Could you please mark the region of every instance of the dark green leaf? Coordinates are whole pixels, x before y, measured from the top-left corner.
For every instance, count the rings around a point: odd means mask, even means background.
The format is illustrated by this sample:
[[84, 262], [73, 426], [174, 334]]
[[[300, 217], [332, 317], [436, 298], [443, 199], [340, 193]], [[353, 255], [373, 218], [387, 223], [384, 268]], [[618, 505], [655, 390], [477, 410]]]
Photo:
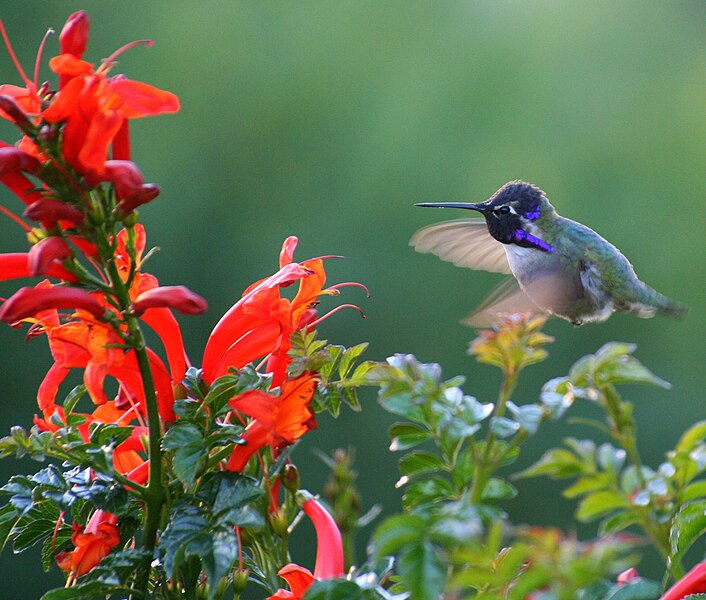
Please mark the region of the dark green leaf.
[[86, 392], [86, 388], [85, 385], [80, 385], [73, 388], [66, 397], [63, 404], [64, 408], [64, 412], [65, 416], [70, 415], [73, 411], [77, 403]]
[[411, 593], [412, 598], [416, 600], [437, 600], [445, 587], [447, 567], [439, 556], [439, 550], [433, 544], [426, 540], [422, 540], [410, 544], [403, 548], [399, 555], [397, 565], [401, 579], [405, 586]]
[[435, 472], [445, 469], [445, 465], [441, 458], [436, 455], [429, 452], [419, 451], [415, 451], [404, 456], [400, 459], [399, 464], [400, 471], [402, 475], [411, 478], [424, 473]]
[[379, 559], [385, 556], [397, 555], [406, 545], [421, 542], [425, 532], [425, 520], [420, 516], [409, 514], [400, 514], [387, 518], [377, 529], [372, 538], [372, 546], [375, 556]]
[[619, 586], [616, 586], [610, 594], [604, 600], [656, 600], [660, 595], [660, 586], [657, 582], [646, 580], [641, 578], [637, 578]]
[[702, 500], [683, 505], [673, 519], [670, 531], [670, 543], [672, 555], [672, 559], [678, 564], [686, 552], [694, 543], [698, 539], [706, 533], [706, 500]]
[[162, 447], [166, 450], [175, 450], [173, 465], [174, 471], [178, 478], [187, 486], [193, 484], [202, 464], [206, 454], [206, 442], [200, 429], [191, 423], [177, 423], [169, 429], [162, 440]]
[[483, 489], [482, 496], [482, 500], [503, 500], [513, 498], [517, 495], [517, 489], [507, 482], [499, 478], [490, 478]]
[[68, 588], [59, 588], [48, 592], [43, 595], [40, 600], [85, 600], [103, 596], [103, 597], [120, 593], [127, 595], [131, 593], [130, 588], [112, 585], [98, 581], [90, 581], [85, 583], [76, 585]]
[[7, 542], [10, 538], [10, 535], [17, 522], [19, 521], [20, 517], [14, 507], [10, 504], [7, 504], [0, 509], [0, 553], [3, 550]]

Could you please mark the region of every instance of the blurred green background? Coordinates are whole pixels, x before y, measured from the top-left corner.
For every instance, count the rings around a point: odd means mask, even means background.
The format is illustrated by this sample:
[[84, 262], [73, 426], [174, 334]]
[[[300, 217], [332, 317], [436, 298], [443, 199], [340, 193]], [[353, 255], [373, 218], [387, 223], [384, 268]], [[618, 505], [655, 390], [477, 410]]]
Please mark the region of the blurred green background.
[[[133, 153], [147, 180], [160, 183], [163, 195], [140, 212], [151, 242], [162, 250], [148, 265], [164, 284], [185, 284], [205, 296], [211, 305], [206, 315], [181, 319], [191, 360], [198, 365], [209, 330], [249, 283], [275, 271], [280, 244], [287, 235], [299, 235], [298, 259], [334, 253], [347, 259], [327, 262], [330, 282], [359, 281], [370, 287], [371, 299], [352, 287], [340, 299], [360, 305], [368, 317], [364, 321], [353, 311], [340, 313], [319, 328], [323, 337], [347, 345], [369, 340], [368, 358], [380, 360], [395, 352], [414, 353], [423, 361], [441, 363], [447, 376], [466, 374], [466, 391], [487, 402], [494, 399], [499, 378], [495, 370], [475, 364], [465, 353], [474, 332], [457, 324], [498, 281], [498, 276], [460, 269], [409, 249], [408, 238], [419, 227], [454, 215], [414, 208], [421, 201], [482, 201], [508, 180], [523, 178], [543, 188], [560, 213], [587, 224], [620, 247], [644, 281], [692, 307], [686, 322], [618, 315], [606, 323], [576, 328], [555, 319], [545, 329], [557, 338], [548, 361], [526, 372], [515, 401], [534, 401], [544, 380], [564, 373], [575, 360], [611, 339], [638, 343], [638, 358], [673, 385], [672, 391], [630, 387], [623, 391], [634, 402], [644, 460], [655, 467], [688, 423], [704, 418], [704, 283], [706, 274], [704, 220], [706, 5], [702, 2], [525, 1], [481, 2], [358, 1], [354, 2], [50, 2], [3, 2], [0, 12], [24, 68], [31, 73], [38, 44], [49, 26], [59, 31], [70, 12], [86, 7], [93, 23], [87, 59], [97, 61], [128, 41], [153, 37], [156, 45], [123, 54], [118, 71], [177, 93], [183, 105], [179, 114], [132, 123]], [[387, 451], [389, 418], [367, 392], [362, 413], [344, 412], [338, 421], [323, 417], [295, 454], [306, 488], [320, 492], [327, 473], [311, 448], [355, 447], [365, 507], [378, 502], [387, 513], [399, 509], [396, 458]], [[36, 388], [51, 362], [44, 339], [24, 343], [22, 331], [0, 328], [2, 405], [0, 431], [31, 422]], [[557, 486], [533, 479], [519, 483], [520, 497], [506, 506], [517, 523], [554, 524], [587, 536], [593, 529], [573, 523], [572, 504], [562, 499]], [[7, 548], [0, 558], [2, 598], [33, 598], [62, 578], [41, 573], [36, 552], [16, 557]], [[523, 449], [522, 465], [537, 459], [546, 448], [568, 435], [593, 435], [577, 425], [550, 424]], [[0, 252], [25, 249], [22, 231], [4, 218], [0, 222]], [[0, 81], [20, 84], [20, 79], [5, 53], [0, 50]], [[0, 463], [2, 479], [37, 465], [8, 459]], [[3, 188], [0, 203], [17, 211], [20, 203]], [[0, 138], [13, 142], [17, 133], [3, 121]], [[660, 577], [658, 563], [647, 560], [641, 571]], [[312, 566], [311, 547], [300, 549], [301, 561]], [[44, 62], [58, 50], [55, 38], [49, 41]], [[18, 286], [16, 282], [0, 287], [5, 296]], [[592, 407], [578, 407], [575, 414], [592, 413]]]

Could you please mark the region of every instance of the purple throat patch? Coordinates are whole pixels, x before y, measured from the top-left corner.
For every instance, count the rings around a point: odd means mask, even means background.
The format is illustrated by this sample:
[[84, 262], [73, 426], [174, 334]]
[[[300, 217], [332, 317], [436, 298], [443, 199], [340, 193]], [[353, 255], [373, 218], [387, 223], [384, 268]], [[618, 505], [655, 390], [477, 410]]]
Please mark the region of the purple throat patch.
[[526, 215], [523, 216], [529, 220], [533, 221], [537, 219], [541, 216], [541, 210], [539, 205], [538, 205], [530, 211], [524, 214]]
[[537, 237], [521, 229], [517, 229], [514, 234], [514, 241], [519, 244], [528, 245], [530, 246], [546, 252], [551, 252], [555, 249], [549, 244]]

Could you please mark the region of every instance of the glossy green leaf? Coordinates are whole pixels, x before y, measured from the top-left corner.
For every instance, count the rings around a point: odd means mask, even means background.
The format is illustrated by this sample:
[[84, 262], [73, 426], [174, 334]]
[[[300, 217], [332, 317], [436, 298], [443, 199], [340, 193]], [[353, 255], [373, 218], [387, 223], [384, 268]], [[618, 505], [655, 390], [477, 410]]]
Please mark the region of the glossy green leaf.
[[413, 423], [405, 422], [397, 422], [392, 425], [388, 432], [391, 439], [390, 447], [390, 451], [400, 451], [409, 449], [432, 438], [432, 434], [428, 429], [422, 426]]
[[400, 459], [399, 464], [400, 473], [404, 476], [411, 478], [424, 473], [436, 472], [444, 469], [445, 467], [441, 458], [436, 455], [429, 452], [419, 451], [415, 451], [404, 456]]
[[584, 522], [592, 520], [614, 510], [627, 507], [625, 499], [619, 494], [615, 492], [607, 490], [603, 490], [589, 494], [583, 498], [578, 507], [576, 514], [576, 518]]
[[397, 565], [400, 576], [406, 588], [410, 590], [412, 598], [416, 600], [437, 600], [445, 587], [447, 567], [440, 557], [438, 548], [428, 541], [424, 540], [412, 543], [403, 548], [398, 557]]
[[426, 521], [421, 516], [410, 514], [399, 514], [388, 518], [378, 527], [372, 537], [372, 548], [375, 556], [379, 559], [385, 556], [397, 555], [407, 545], [420, 542], [425, 534]]
[[691, 546], [706, 533], [706, 500], [700, 500], [682, 506], [673, 519], [670, 531], [670, 543], [673, 560], [678, 563]]
[[[43, 595], [40, 600], [87, 600], [88, 598], [105, 597], [114, 594], [121, 594], [125, 597], [131, 593], [130, 588], [110, 584], [98, 581], [91, 581], [66, 588], [59, 588], [48, 592]], [[141, 593], [138, 597], [142, 597]]]

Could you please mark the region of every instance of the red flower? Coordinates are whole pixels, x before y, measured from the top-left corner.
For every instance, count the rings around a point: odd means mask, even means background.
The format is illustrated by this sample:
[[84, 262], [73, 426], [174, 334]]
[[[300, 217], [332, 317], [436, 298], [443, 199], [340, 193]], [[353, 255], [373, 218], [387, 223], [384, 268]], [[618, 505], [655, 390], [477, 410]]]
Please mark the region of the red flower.
[[[101, 181], [109, 147], [129, 119], [179, 111], [179, 99], [173, 94], [144, 83], [130, 80], [120, 75], [108, 77], [107, 73], [112, 66], [112, 61], [122, 49], [96, 69], [90, 64], [69, 53], [62, 54], [49, 60], [51, 69], [62, 77], [70, 78], [41, 116], [49, 123], [65, 122], [62, 144], [64, 157], [71, 166], [79, 172]], [[115, 158], [130, 158], [127, 156], [119, 156]]]
[[[230, 368], [239, 368], [264, 357], [268, 357], [267, 371], [273, 375], [272, 387], [280, 386], [286, 377], [286, 371], [291, 361], [288, 353], [291, 348], [290, 336], [296, 331], [313, 325], [317, 316], [314, 308], [321, 294], [338, 295], [337, 287], [356, 284], [340, 284], [327, 289], [322, 288], [326, 279], [322, 258], [316, 258], [299, 263], [291, 262], [298, 238], [292, 236], [285, 240], [280, 256], [280, 269], [275, 274], [252, 285], [244, 292], [242, 297], [220, 320], [210, 335], [204, 352], [203, 365], [203, 379], [208, 383], [227, 373]], [[294, 299], [290, 300], [281, 296], [281, 289], [299, 281], [299, 289]]]
[[308, 431], [316, 426], [314, 414], [310, 407], [310, 403], [316, 388], [316, 379], [311, 375], [305, 374], [297, 378], [285, 380], [277, 397], [257, 389], [239, 395], [228, 402], [231, 407], [253, 418], [242, 437], [247, 443], [235, 447], [226, 468], [233, 471], [242, 471], [253, 453], [265, 446], [271, 446], [275, 451], [293, 443]]
[[207, 308], [207, 304], [204, 299], [187, 288], [183, 286], [164, 286], [150, 289], [140, 294], [133, 303], [133, 309], [137, 314], [142, 313], [151, 308], [162, 307], [167, 307], [172, 308], [183, 314], [188, 314], [193, 315], [203, 313]]
[[75, 577], [79, 577], [87, 573], [102, 561], [120, 541], [119, 531], [116, 525], [118, 516], [98, 509], [91, 518], [85, 528], [79, 526], [74, 523], [74, 533], [71, 539], [75, 547], [73, 551], [60, 553], [56, 557], [58, 566]]
[[681, 600], [691, 594], [706, 593], [706, 561], [697, 564], [694, 568], [693, 568], [681, 579], [674, 584], [659, 600]]
[[47, 286], [39, 286], [34, 288], [28, 287], [21, 288], [7, 300], [0, 308], [0, 320], [11, 324], [31, 317], [42, 311], [49, 309], [65, 309], [72, 308], [81, 309], [96, 317], [101, 317], [105, 312], [105, 308], [96, 297], [78, 288]]
[[315, 498], [308, 496], [302, 505], [303, 512], [311, 519], [316, 531], [317, 544], [316, 563], [314, 574], [304, 567], [291, 563], [279, 570], [278, 574], [288, 582], [291, 591], [280, 589], [266, 600], [283, 599], [301, 600], [314, 581], [342, 577], [344, 573], [344, 561], [342, 540], [340, 532], [332, 516]]

